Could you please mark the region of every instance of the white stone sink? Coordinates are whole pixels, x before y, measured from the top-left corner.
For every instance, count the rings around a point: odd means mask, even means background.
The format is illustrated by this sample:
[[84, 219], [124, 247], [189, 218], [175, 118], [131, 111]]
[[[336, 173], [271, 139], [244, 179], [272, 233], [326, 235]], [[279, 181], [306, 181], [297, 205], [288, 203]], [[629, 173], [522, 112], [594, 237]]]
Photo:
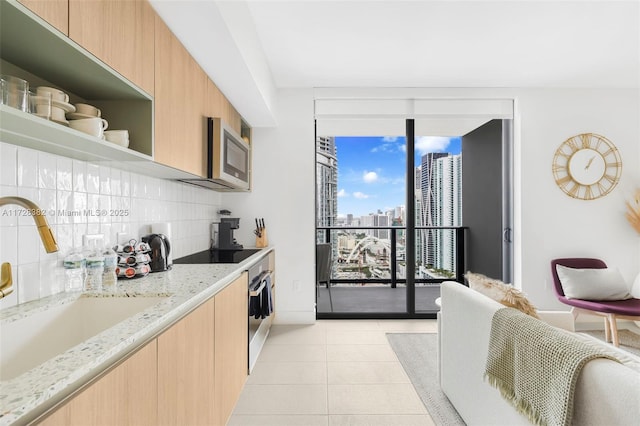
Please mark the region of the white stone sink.
[[81, 297], [71, 302], [45, 310], [11, 322], [0, 323], [0, 381], [12, 379], [108, 329], [167, 298], [161, 297]]

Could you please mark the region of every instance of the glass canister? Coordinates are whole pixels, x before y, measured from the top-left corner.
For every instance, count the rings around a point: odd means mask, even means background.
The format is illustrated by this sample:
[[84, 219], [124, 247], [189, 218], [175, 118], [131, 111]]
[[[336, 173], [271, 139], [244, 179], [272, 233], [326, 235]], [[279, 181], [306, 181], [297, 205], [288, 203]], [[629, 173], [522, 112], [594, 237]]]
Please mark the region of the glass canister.
[[29, 112], [42, 118], [49, 120], [51, 119], [52, 111], [52, 94], [49, 92], [43, 92], [39, 94], [33, 91], [29, 91], [29, 105], [30, 109]]
[[2, 104], [15, 108], [25, 112], [30, 112], [29, 95], [29, 84], [27, 81], [14, 76], [7, 75], [3, 75], [0, 77], [2, 80]]

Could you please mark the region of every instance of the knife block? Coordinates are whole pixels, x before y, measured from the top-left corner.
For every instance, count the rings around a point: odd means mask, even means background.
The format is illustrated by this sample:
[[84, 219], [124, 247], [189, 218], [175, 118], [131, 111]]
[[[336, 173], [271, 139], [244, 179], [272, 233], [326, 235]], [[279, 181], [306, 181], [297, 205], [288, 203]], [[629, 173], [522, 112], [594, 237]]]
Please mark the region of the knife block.
[[268, 241], [266, 228], [263, 228], [260, 237], [256, 236], [256, 242], [255, 244], [256, 248], [264, 248], [268, 246]]

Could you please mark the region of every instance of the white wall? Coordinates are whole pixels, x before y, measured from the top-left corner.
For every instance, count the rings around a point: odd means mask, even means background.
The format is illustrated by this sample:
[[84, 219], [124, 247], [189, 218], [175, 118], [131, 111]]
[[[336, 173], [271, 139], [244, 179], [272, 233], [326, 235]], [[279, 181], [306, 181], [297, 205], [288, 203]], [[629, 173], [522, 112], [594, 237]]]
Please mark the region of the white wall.
[[[556, 301], [551, 288], [549, 263], [552, 258], [568, 256], [591, 256], [603, 258], [609, 265], [619, 267], [625, 279], [632, 280], [639, 271], [640, 255], [637, 236], [624, 219], [624, 199], [634, 185], [640, 184], [638, 171], [640, 163], [640, 109], [638, 91], [623, 90], [571, 89], [420, 89], [421, 96], [475, 98], [512, 98], [516, 101], [515, 135], [515, 264], [515, 284], [526, 292], [539, 309], [567, 310], [565, 306]], [[277, 300], [278, 320], [282, 322], [307, 322], [313, 319], [314, 287], [314, 185], [315, 181], [313, 123], [313, 92], [307, 89], [279, 91], [278, 129], [254, 129], [254, 191], [249, 194], [225, 195], [223, 204], [242, 217], [241, 242], [252, 244], [251, 228], [254, 216], [264, 216], [269, 226], [269, 241], [277, 247]], [[584, 132], [600, 133], [610, 139], [620, 150], [624, 164], [621, 183], [611, 194], [599, 200], [581, 201], [566, 196], [555, 184], [551, 171], [551, 162], [556, 148], [569, 137]]]
[[[54, 155], [0, 142], [0, 196], [21, 196], [33, 201], [44, 211], [60, 247], [57, 253], [47, 254], [42, 245], [32, 217], [16, 217], [24, 210], [17, 206], [10, 205], [0, 208], [0, 262], [10, 262], [13, 268], [14, 292], [0, 301], [1, 308], [51, 295], [64, 289], [62, 261], [72, 246], [81, 247], [83, 234], [103, 233], [108, 242], [114, 242], [119, 231], [137, 238], [150, 232], [150, 223], [171, 222], [172, 246], [174, 259], [209, 247], [209, 224], [217, 216], [221, 194], [186, 184], [153, 178], [129, 172]], [[85, 210], [93, 211], [107, 209], [107, 215], [101, 216], [85, 214]], [[108, 214], [111, 209], [124, 211], [126, 216]], [[77, 212], [77, 216], [64, 215], [60, 211]]]
[[264, 217], [267, 226], [269, 242], [276, 250], [276, 321], [280, 323], [309, 323], [315, 321], [315, 162], [314, 121], [313, 116], [313, 92], [309, 89], [279, 90], [277, 106], [278, 128], [258, 128], [253, 130], [253, 188], [250, 194], [224, 194], [222, 206], [232, 211], [234, 216], [241, 217], [240, 228], [235, 234], [238, 241], [246, 246], [254, 246], [254, 217]]
[[[516, 195], [519, 199], [519, 214], [515, 237], [520, 245], [518, 279], [523, 289], [540, 309], [565, 308], [554, 299], [551, 287], [549, 260], [559, 257], [600, 257], [610, 266], [618, 267], [627, 281], [633, 280], [639, 269], [638, 237], [624, 218], [624, 202], [633, 187], [639, 184], [640, 97], [637, 90], [568, 89], [518, 90], [517, 99], [520, 138], [517, 154], [519, 158], [516, 171], [520, 180]], [[620, 151], [623, 163], [622, 178], [617, 188], [604, 198], [591, 201], [576, 200], [567, 196], [556, 187], [551, 172], [551, 160], [558, 145], [572, 135], [587, 132], [599, 133], [612, 141]]]

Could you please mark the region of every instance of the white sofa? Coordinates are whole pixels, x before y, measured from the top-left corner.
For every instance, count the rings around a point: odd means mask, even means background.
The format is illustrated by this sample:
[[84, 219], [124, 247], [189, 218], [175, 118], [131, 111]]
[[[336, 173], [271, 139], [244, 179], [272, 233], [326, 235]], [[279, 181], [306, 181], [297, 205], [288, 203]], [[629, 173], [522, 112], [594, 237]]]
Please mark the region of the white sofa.
[[[444, 282], [441, 287], [441, 310], [438, 315], [440, 383], [443, 391], [468, 425], [529, 425], [529, 421], [502, 398], [498, 390], [492, 387], [484, 377], [492, 318], [495, 311], [505, 306], [467, 287], [454, 282]], [[577, 381], [574, 402], [573, 425], [638, 425], [640, 421], [640, 371], [607, 359], [596, 359], [585, 364]]]

